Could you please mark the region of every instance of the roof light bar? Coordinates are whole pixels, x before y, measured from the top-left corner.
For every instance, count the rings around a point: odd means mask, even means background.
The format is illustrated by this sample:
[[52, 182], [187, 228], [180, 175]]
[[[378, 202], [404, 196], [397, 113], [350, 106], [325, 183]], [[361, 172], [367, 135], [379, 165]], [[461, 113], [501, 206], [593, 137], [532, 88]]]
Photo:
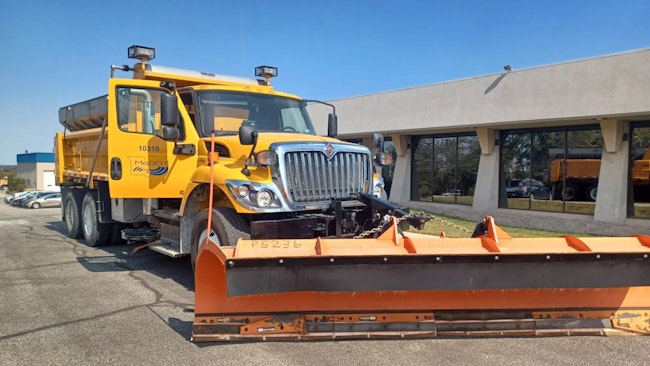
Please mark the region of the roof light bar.
[[277, 76], [278, 72], [278, 71], [277, 67], [265, 66], [259, 66], [255, 68], [255, 76], [261, 76], [266, 78], [275, 77]]
[[134, 45], [128, 48], [128, 57], [132, 59], [138, 59], [142, 62], [153, 60], [155, 57], [155, 48], [140, 46]]
[[270, 78], [275, 77], [278, 75], [278, 71], [277, 67], [265, 66], [259, 66], [255, 68], [255, 76], [260, 76], [265, 78], [266, 80], [266, 85], [270, 85]]

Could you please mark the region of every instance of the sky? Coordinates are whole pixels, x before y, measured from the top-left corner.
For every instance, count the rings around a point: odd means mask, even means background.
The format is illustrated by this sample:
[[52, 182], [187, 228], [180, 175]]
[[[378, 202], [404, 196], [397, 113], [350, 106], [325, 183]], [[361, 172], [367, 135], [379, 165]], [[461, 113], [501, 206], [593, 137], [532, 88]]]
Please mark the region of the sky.
[[[225, 1], [219, 0], [143, 0], [122, 2], [97, 0], [0, 0], [0, 93], [0, 165], [16, 165], [16, 155], [26, 152], [52, 152], [54, 134], [64, 130], [58, 119], [59, 108], [106, 94], [111, 65], [134, 64], [127, 56], [127, 48], [132, 45], [156, 47], [156, 65], [248, 77], [253, 77], [254, 66], [265, 65], [277, 66], [279, 75], [271, 81], [276, 89], [307, 98], [327, 101], [499, 73], [507, 63], [516, 70], [650, 48], [647, 20], [650, 16], [650, 0], [546, 0], [542, 1], [438, 0], [330, 0], [326, 1], [252, 0]], [[119, 77], [132, 78], [131, 73], [119, 73]]]

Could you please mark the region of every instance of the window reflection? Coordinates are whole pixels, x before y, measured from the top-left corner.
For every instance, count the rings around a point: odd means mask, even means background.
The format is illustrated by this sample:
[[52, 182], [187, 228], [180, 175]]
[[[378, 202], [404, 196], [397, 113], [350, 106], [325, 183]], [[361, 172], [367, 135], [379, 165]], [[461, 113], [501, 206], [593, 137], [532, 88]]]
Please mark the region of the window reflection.
[[413, 162], [411, 196], [411, 200], [472, 205], [480, 155], [480, 148], [476, 136], [466, 135], [445, 135], [441, 136], [413, 136]]
[[502, 131], [501, 158], [501, 166], [506, 200], [501, 200], [500, 206], [507, 208], [566, 212], [588, 214], [594, 214], [603, 142], [602, 134], [598, 126], [582, 126], [573, 128], [537, 130]]
[[650, 219], [650, 122], [638, 122], [631, 125], [630, 157], [632, 184], [632, 198], [633, 202], [631, 216], [638, 218]]

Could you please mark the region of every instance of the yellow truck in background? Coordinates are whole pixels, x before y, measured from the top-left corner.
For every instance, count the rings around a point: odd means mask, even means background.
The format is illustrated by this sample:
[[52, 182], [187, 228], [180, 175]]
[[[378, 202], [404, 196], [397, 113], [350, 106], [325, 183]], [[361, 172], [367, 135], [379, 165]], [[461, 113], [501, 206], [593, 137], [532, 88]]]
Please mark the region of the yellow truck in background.
[[[149, 243], [149, 248], [173, 257], [190, 254], [194, 265], [199, 245], [207, 235], [208, 207], [212, 196], [212, 231], [222, 245], [233, 245], [238, 239], [352, 237], [382, 225], [388, 213], [408, 215], [403, 210], [375, 197], [382, 194], [380, 179], [373, 179], [373, 164], [386, 164], [382, 135], [373, 136], [379, 152], [374, 157], [368, 147], [335, 139], [337, 124], [335, 110], [329, 116], [327, 137], [317, 136], [306, 109], [307, 101], [293, 95], [277, 91], [270, 85], [270, 78], [277, 75], [277, 68], [263, 66], [255, 69], [257, 78], [244, 78], [156, 66], [146, 63], [156, 56], [153, 48], [134, 46], [129, 48], [129, 57], [141, 61], [133, 66], [112, 66], [107, 95], [60, 108], [59, 119], [65, 130], [56, 134], [54, 143], [56, 179], [62, 193], [62, 216], [69, 238], [82, 238], [91, 246], [100, 246], [123, 240]], [[115, 78], [114, 72], [133, 71], [133, 79]]]
[[[601, 161], [600, 156], [603, 149], [595, 148], [593, 149], [569, 149], [567, 159], [557, 158], [551, 161], [549, 176], [554, 199], [564, 199], [568, 201], [587, 199], [585, 200], [595, 201], [597, 197], [598, 181]], [[635, 188], [640, 187], [650, 187], [650, 148], [645, 149], [637, 149], [632, 156], [632, 182]]]

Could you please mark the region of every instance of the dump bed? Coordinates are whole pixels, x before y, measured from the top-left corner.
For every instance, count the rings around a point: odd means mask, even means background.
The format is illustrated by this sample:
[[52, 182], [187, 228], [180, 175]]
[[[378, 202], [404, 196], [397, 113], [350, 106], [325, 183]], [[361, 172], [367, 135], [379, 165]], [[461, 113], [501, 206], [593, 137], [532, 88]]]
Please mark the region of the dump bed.
[[[107, 94], [99, 97], [64, 107], [59, 109], [59, 121], [65, 128], [64, 133], [58, 133], [55, 139], [55, 158], [57, 183], [73, 182], [85, 182], [92, 173], [93, 180], [108, 180], [107, 145], [107, 134], [102, 132], [101, 126], [108, 115], [108, 101]], [[97, 145], [101, 138], [101, 144]]]
[[551, 182], [562, 181], [564, 174], [564, 163], [566, 163], [566, 178], [571, 179], [597, 179], [599, 175], [601, 162], [600, 159], [569, 159], [567, 160], [557, 159], [552, 161], [550, 169], [550, 176]]
[[107, 94], [99, 97], [64, 107], [59, 109], [59, 122], [69, 131], [77, 131], [101, 127], [104, 119], [107, 115], [108, 111]]

